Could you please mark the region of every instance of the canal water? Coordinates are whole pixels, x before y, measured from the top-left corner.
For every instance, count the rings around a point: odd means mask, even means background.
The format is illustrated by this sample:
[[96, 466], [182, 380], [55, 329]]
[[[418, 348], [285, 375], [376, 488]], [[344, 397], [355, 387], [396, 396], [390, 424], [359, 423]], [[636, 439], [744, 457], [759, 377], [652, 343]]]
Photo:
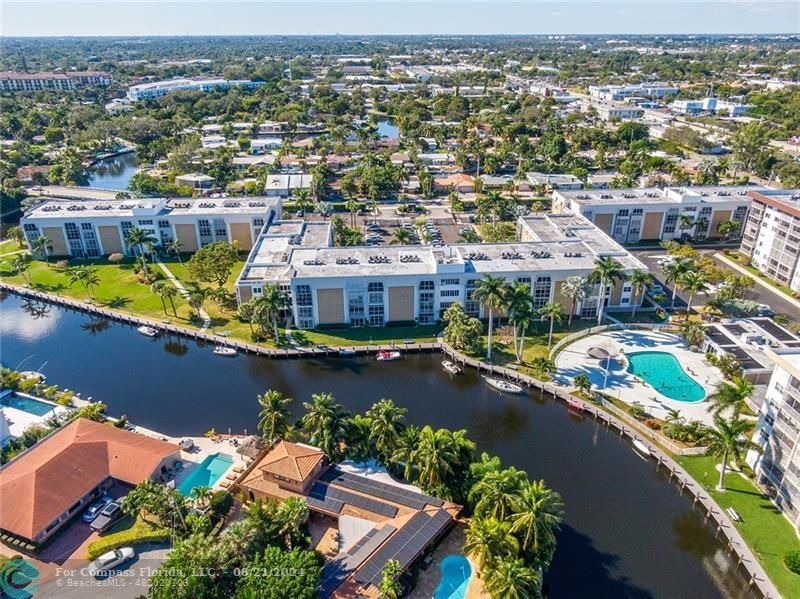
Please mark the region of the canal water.
[[132, 152], [99, 161], [90, 170], [87, 185], [91, 187], [104, 189], [124, 191], [128, 189], [128, 185], [131, 178], [135, 173], [138, 167], [138, 161], [136, 153]]
[[215, 357], [211, 348], [179, 337], [150, 339], [140, 335], [131, 327], [45, 304], [35, 304], [9, 294], [0, 303], [0, 357], [4, 365], [29, 370], [42, 369], [49, 381], [106, 402], [112, 415], [128, 415], [132, 422], [173, 435], [201, 435], [212, 427], [221, 432], [254, 432], [258, 413], [256, 395], [274, 388], [295, 399], [293, 410], [298, 413], [313, 392], [332, 392], [349, 410], [362, 412], [381, 398], [390, 398], [408, 409], [407, 419], [414, 424], [466, 429], [480, 450], [499, 455], [506, 465], [514, 465], [560, 492], [566, 504], [566, 518], [548, 580], [551, 598], [675, 598], [750, 597], [747, 586], [698, 510], [659, 472], [613, 432], [590, 419], [571, 414], [565, 406], [535, 392], [529, 397], [506, 396], [487, 387], [473, 371], [452, 379], [441, 370], [439, 354], [410, 355], [397, 362], [381, 363], [368, 359], [273, 360], [241, 355], [234, 358]]

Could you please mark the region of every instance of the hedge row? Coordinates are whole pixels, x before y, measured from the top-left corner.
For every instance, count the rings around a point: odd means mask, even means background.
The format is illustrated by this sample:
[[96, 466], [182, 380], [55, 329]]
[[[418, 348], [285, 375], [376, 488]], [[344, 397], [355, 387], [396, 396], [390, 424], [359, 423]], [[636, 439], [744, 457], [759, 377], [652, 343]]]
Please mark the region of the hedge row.
[[125, 546], [133, 546], [145, 543], [152, 543], [163, 542], [169, 540], [170, 534], [169, 530], [162, 528], [153, 528], [146, 524], [140, 524], [138, 521], [135, 525], [128, 529], [102, 537], [88, 546], [88, 559], [92, 560], [109, 551]]

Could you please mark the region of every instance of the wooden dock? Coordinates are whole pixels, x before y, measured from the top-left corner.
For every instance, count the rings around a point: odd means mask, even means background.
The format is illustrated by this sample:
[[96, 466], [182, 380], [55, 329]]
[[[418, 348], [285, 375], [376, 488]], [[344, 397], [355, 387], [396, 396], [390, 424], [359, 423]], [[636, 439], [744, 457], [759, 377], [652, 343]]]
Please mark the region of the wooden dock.
[[615, 428], [621, 436], [632, 442], [636, 438], [648, 447], [655, 468], [666, 470], [681, 492], [687, 492], [692, 498], [693, 505], [701, 505], [706, 517], [715, 523], [717, 535], [725, 538], [727, 548], [737, 560], [737, 566], [747, 573], [749, 589], [763, 599], [781, 599], [780, 595], [726, 512], [713, 500], [706, 490], [661, 448], [643, 438], [642, 434], [621, 419], [573, 395], [564, 387], [539, 380], [507, 367], [488, 364], [460, 353], [444, 342], [354, 346], [274, 349], [186, 327], [111, 310], [86, 302], [42, 292], [0, 281], [0, 289], [31, 299], [54, 304], [96, 315], [134, 326], [149, 326], [163, 333], [179, 335], [216, 345], [230, 347], [243, 352], [271, 358], [291, 358], [337, 356], [340, 349], [350, 349], [357, 355], [366, 355], [392, 349], [410, 352], [442, 352], [457, 364], [474, 368], [481, 372], [497, 375], [530, 389], [537, 389], [552, 396], [574, 410], [578, 410], [609, 428]]

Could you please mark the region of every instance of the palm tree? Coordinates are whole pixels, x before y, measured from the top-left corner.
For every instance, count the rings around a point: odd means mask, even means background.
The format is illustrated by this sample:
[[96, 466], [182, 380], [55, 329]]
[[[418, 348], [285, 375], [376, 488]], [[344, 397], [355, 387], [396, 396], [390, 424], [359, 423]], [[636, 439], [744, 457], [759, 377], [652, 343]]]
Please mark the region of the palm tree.
[[377, 450], [384, 460], [388, 460], [397, 447], [399, 438], [404, 426], [404, 419], [407, 409], [396, 406], [391, 399], [382, 399], [365, 412], [370, 424], [370, 437], [374, 442]]
[[165, 249], [168, 254], [174, 254], [180, 264], [183, 264], [180, 255], [181, 253], [182, 243], [179, 239], [175, 239], [166, 243]]
[[753, 384], [740, 376], [736, 376], [729, 382], [723, 382], [716, 391], [710, 398], [709, 412], [717, 416], [730, 409], [734, 417], [738, 417], [745, 405], [746, 400], [751, 396], [754, 390]]
[[[641, 300], [647, 287], [653, 284], [654, 280], [653, 275], [646, 271], [641, 269], [637, 269], [632, 272], [629, 279], [634, 294]], [[631, 318], [634, 318], [637, 307], [637, 302], [632, 300], [631, 305], [632, 305]]]
[[513, 503], [513, 512], [509, 518], [512, 524], [511, 531], [521, 535], [523, 549], [527, 550], [540, 557], [551, 552], [555, 547], [555, 532], [559, 529], [564, 510], [564, 505], [559, 494], [545, 486], [543, 480], [527, 482], [523, 485]]
[[662, 269], [666, 277], [667, 284], [671, 283], [673, 284], [673, 288], [671, 304], [671, 309], [674, 309], [675, 301], [684, 275], [691, 269], [693, 261], [689, 259], [679, 258], [663, 266]]
[[328, 202], [318, 202], [316, 205], [316, 209], [324, 219], [328, 218], [333, 210], [333, 205]]
[[[166, 290], [170, 288], [174, 289], [174, 287], [168, 282], [164, 280], [158, 280], [151, 284], [150, 289], [152, 293], [158, 296], [161, 301], [163, 310], [165, 315], [167, 314], [166, 300], [167, 298], [167, 292]], [[173, 309], [174, 311], [174, 304]]]
[[356, 224], [356, 214], [360, 207], [360, 203], [354, 198], [350, 198], [345, 204], [345, 207], [350, 214], [351, 219], [351, 227], [355, 228]]
[[561, 285], [561, 293], [572, 301], [568, 319], [568, 328], [571, 327], [571, 323], [576, 310], [577, 304], [585, 298], [587, 293], [587, 279], [579, 276], [573, 276], [567, 278]]
[[719, 481], [716, 489], [722, 491], [726, 489], [724, 479], [729, 455], [733, 455], [737, 463], [741, 461], [742, 453], [748, 450], [752, 450], [762, 454], [763, 449], [758, 445], [750, 440], [747, 435], [751, 432], [752, 423], [740, 419], [737, 414], [730, 420], [726, 420], [718, 414], [714, 419], [714, 426], [707, 430], [705, 438], [707, 445], [707, 454], [722, 458]]
[[573, 381], [574, 387], [588, 396], [591, 392], [591, 383], [588, 377], [584, 372], [574, 377]]
[[412, 460], [413, 454], [419, 442], [420, 430], [417, 426], [409, 425], [403, 429], [399, 435], [395, 449], [390, 458], [390, 463], [397, 465], [403, 464], [404, 470], [403, 477], [408, 480], [410, 479], [413, 471], [413, 464]]
[[15, 256], [11, 265], [13, 271], [21, 275], [28, 285], [31, 285], [30, 268], [31, 256], [27, 253], [20, 253]]
[[417, 479], [430, 489], [443, 482], [447, 476], [453, 473], [453, 464], [457, 462], [457, 455], [444, 430], [435, 431], [432, 427], [426, 426], [421, 429], [417, 446], [411, 453], [410, 460], [417, 470]]
[[498, 276], [486, 275], [480, 281], [472, 296], [474, 300], [479, 301], [483, 308], [488, 310], [488, 334], [487, 359], [491, 360], [493, 321], [494, 311], [501, 309], [505, 306], [508, 286], [504, 278]]
[[400, 599], [402, 592], [402, 586], [398, 580], [403, 571], [398, 560], [390, 559], [385, 565], [382, 571], [380, 581], [378, 586], [380, 595], [379, 596], [380, 599]]
[[518, 348], [515, 342], [515, 354], [519, 362], [524, 362], [524, 346], [528, 329], [535, 326], [538, 316], [537, 312], [534, 309], [529, 295], [529, 300], [527, 304], [523, 304], [518, 307], [510, 314], [509, 318], [514, 328], [515, 337], [519, 339]]
[[45, 259], [45, 262], [49, 262], [49, 254], [53, 247], [52, 240], [48, 237], [43, 235], [38, 237], [32, 242], [31, 247], [32, 252], [41, 256]]
[[737, 221], [730, 220], [726, 221], [723, 221], [718, 224], [717, 228], [724, 241], [726, 241], [735, 233], [740, 229], [741, 223]]
[[207, 486], [197, 486], [192, 489], [192, 495], [196, 503], [201, 506], [207, 506], [213, 494], [213, 492], [211, 488]]
[[621, 265], [617, 261], [610, 257], [603, 257], [596, 261], [594, 270], [589, 274], [588, 281], [599, 285], [598, 301], [597, 306], [597, 326], [601, 324], [604, 312], [606, 287], [624, 278]]
[[302, 219], [305, 220], [306, 216], [306, 210], [312, 205], [312, 201], [308, 189], [302, 188], [297, 188], [294, 193], [294, 199], [297, 206], [302, 212]]
[[287, 549], [291, 551], [293, 547], [293, 539], [298, 538], [309, 517], [309, 511], [307, 503], [304, 498], [296, 497], [289, 497], [280, 503], [275, 515], [277, 521], [281, 523], [279, 532], [284, 538]]
[[283, 436], [288, 429], [289, 425], [289, 418], [291, 414], [287, 406], [294, 400], [285, 397], [278, 391], [272, 390], [268, 390], [262, 395], [258, 395], [257, 400], [261, 409], [259, 413], [258, 429], [261, 433], [263, 438], [268, 444]]
[[681, 324], [681, 332], [689, 345], [692, 346], [699, 346], [703, 341], [705, 333], [705, 329], [699, 322], [686, 320]]
[[690, 270], [681, 276], [681, 283], [683, 288], [689, 292], [689, 296], [687, 304], [687, 319], [691, 312], [692, 303], [695, 293], [707, 289], [708, 277], [704, 271], [698, 270]]
[[393, 237], [390, 243], [395, 244], [407, 245], [411, 243], [412, 237], [411, 232], [407, 229], [402, 227], [398, 227], [394, 232]]
[[525, 561], [520, 558], [499, 561], [496, 565], [489, 570], [486, 577], [486, 588], [492, 598], [515, 599], [534, 599], [540, 597], [540, 577], [538, 571], [526, 565]]
[[556, 372], [556, 367], [553, 361], [543, 356], [538, 356], [530, 363], [534, 371], [539, 374], [540, 378], [546, 375], [550, 375]]
[[189, 289], [187, 301], [190, 307], [194, 310], [199, 318], [203, 305], [207, 298], [207, 292], [205, 289], [198, 287], [194, 287]]
[[95, 267], [88, 265], [80, 265], [78, 266], [70, 267], [68, 271], [70, 285], [78, 282], [82, 285], [89, 296], [93, 298], [93, 288], [101, 283]]
[[147, 243], [155, 243], [156, 239], [151, 235], [149, 230], [137, 227], [134, 227], [128, 231], [125, 239], [127, 246], [135, 248], [135, 253], [140, 258], [143, 270], [145, 274], [148, 274], [147, 264], [144, 249]]
[[336, 403], [333, 395], [329, 393], [318, 393], [312, 395], [312, 401], [302, 403], [306, 412], [302, 418], [301, 425], [303, 430], [308, 436], [311, 442], [319, 447], [330, 457], [338, 456], [340, 445], [346, 437], [348, 414], [343, 406]]
[[270, 283], [263, 286], [262, 291], [262, 295], [254, 300], [254, 319], [261, 326], [263, 332], [266, 323], [271, 322], [276, 345], [280, 342], [277, 320], [280, 314], [287, 307], [288, 299], [285, 292], [276, 284]]
[[8, 228], [6, 232], [6, 239], [11, 239], [15, 240], [20, 248], [25, 248], [25, 236], [23, 231], [21, 227], [15, 225]]
[[514, 500], [523, 484], [527, 482], [526, 473], [512, 467], [503, 470], [486, 472], [471, 488], [468, 495], [469, 500], [474, 506], [474, 512], [477, 517], [492, 517], [504, 522], [507, 515], [511, 513]]
[[555, 322], [561, 323], [563, 320], [563, 309], [560, 303], [556, 302], [548, 302], [539, 310], [539, 314], [542, 319], [549, 318], [549, 322], [548, 349], [552, 343], [553, 330]]
[[487, 572], [497, 564], [517, 554], [519, 543], [511, 531], [511, 523], [503, 522], [491, 517], [485, 518], [474, 517], [471, 521], [465, 535], [465, 542], [463, 547], [464, 553], [476, 559], [481, 570]]

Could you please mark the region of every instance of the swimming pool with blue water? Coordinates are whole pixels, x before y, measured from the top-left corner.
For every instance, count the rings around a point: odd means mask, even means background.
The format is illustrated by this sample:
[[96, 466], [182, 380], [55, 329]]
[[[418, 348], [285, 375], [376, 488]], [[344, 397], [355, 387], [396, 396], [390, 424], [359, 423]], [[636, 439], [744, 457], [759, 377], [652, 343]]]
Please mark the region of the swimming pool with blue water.
[[705, 389], [684, 371], [676, 357], [670, 353], [655, 351], [644, 351], [627, 354], [629, 373], [643, 380], [663, 395], [670, 399], [681, 402], [694, 403], [701, 401], [706, 397]]
[[434, 593], [433, 599], [465, 599], [471, 575], [471, 567], [469, 562], [465, 556], [460, 554], [454, 554], [445, 557], [440, 564], [442, 575], [441, 580]]

